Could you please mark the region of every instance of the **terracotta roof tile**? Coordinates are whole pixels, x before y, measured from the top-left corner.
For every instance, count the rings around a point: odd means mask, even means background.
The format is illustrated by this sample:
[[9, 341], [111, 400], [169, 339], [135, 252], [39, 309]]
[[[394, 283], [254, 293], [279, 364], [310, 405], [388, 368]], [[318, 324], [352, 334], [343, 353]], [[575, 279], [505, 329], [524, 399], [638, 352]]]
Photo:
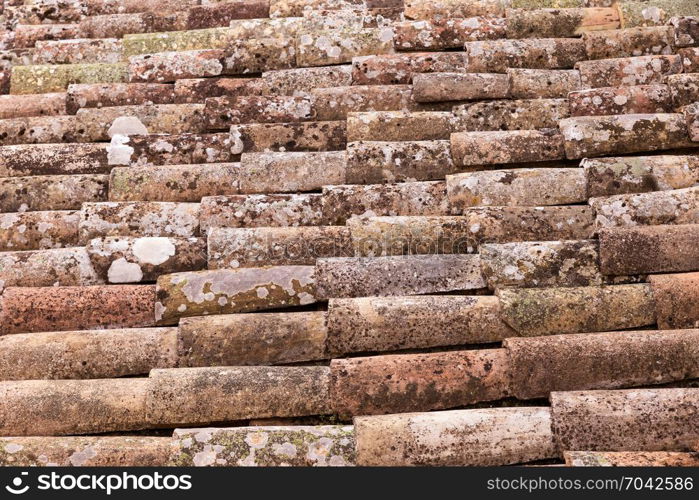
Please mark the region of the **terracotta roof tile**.
[[656, 113], [652, 114], [638, 114], [599, 116], [581, 116], [564, 119], [558, 123], [565, 141], [565, 153], [569, 159], [616, 154], [632, 153], [680, 148], [689, 146], [687, 128], [683, 115], [678, 113]]
[[75, 115], [77, 121], [75, 125], [79, 133], [83, 130], [84, 142], [101, 141], [107, 141], [117, 134], [125, 135], [158, 134], [178, 134], [188, 132], [203, 132], [207, 129], [203, 104], [145, 104], [133, 106], [118, 106], [103, 108], [81, 108]]
[[123, 329], [52, 332], [7, 335], [0, 338], [2, 353], [0, 357], [0, 380], [51, 379], [100, 379], [147, 374], [153, 368], [174, 367], [177, 361], [177, 347], [178, 333], [176, 328], [130, 328]]
[[541, 407], [505, 408], [484, 409], [358, 417], [355, 420], [355, 434], [357, 442], [357, 464], [367, 466], [445, 465], [469, 465], [486, 466], [522, 463], [555, 457], [557, 453], [551, 428], [551, 417], [549, 408]]
[[76, 210], [81, 208], [81, 203], [107, 201], [108, 176], [99, 174], [75, 174], [73, 175], [56, 175], [46, 176], [40, 175], [21, 177], [0, 178], [0, 212], [13, 212], [59, 210]]
[[669, 113], [674, 110], [670, 87], [656, 84], [650, 85], [614, 87], [607, 87], [571, 92], [568, 97], [570, 104], [570, 116], [615, 115], [622, 114]]
[[624, 1], [619, 4], [620, 15], [623, 20], [623, 27], [644, 26], [652, 26], [664, 24], [673, 16], [691, 15], [696, 13], [696, 4], [691, 1], [654, 0], [651, 9], [640, 0], [634, 1]]
[[178, 318], [214, 314], [225, 314], [291, 307], [311, 304], [317, 301], [314, 266], [271, 266], [266, 267], [194, 271], [162, 275], [158, 277], [156, 289], [157, 301], [155, 305], [155, 317], [158, 324], [165, 325], [177, 324]]
[[668, 20], [668, 24], [673, 25], [675, 32], [675, 46], [682, 47], [696, 45], [699, 43], [699, 16], [696, 15], [692, 16], [682, 16], [674, 17]]
[[91, 15], [80, 20], [78, 29], [79, 35], [88, 38], [98, 38], [102, 37], [121, 38], [125, 35], [130, 34], [145, 33], [149, 31], [167, 31], [184, 29], [185, 17], [174, 14], [149, 12], [140, 12], [138, 13], [116, 13], [97, 15]]
[[444, 215], [448, 213], [448, 202], [446, 194], [446, 185], [442, 180], [431, 182], [410, 182], [395, 184], [343, 185], [324, 187], [322, 195], [322, 209], [326, 222], [334, 224], [344, 224], [354, 215], [360, 216], [385, 215]]
[[510, 98], [544, 98], [567, 97], [568, 93], [582, 88], [580, 72], [577, 70], [562, 70], [530, 69], [513, 68], [506, 70], [509, 77]]
[[[283, 40], [294, 36], [301, 25], [302, 18], [291, 18], [273, 19], [263, 18], [259, 19], [232, 21], [228, 27], [222, 27], [194, 30], [169, 31], [161, 33], [153, 32], [129, 35], [125, 35], [123, 40], [125, 56], [162, 52], [207, 49], [228, 49], [231, 44], [238, 47], [259, 47], [259, 40], [271, 40], [275, 38]], [[236, 44], [236, 40], [251, 43]]]
[[250, 366], [246, 367], [230, 367], [163, 369], [153, 370], [147, 380], [145, 402], [148, 423], [160, 425], [203, 424], [214, 422], [242, 420], [254, 418], [315, 415], [329, 413], [329, 368], [323, 366], [279, 367]]
[[395, 350], [496, 342], [517, 334], [500, 319], [500, 304], [496, 297], [488, 296], [470, 296], [443, 295], [434, 296], [334, 299], [329, 300], [327, 319], [327, 347], [332, 357], [358, 352], [378, 352]]
[[90, 142], [94, 141], [85, 130], [75, 116], [57, 115], [59, 116], [38, 116], [6, 119], [0, 121], [0, 146], [19, 144], [26, 144], [72, 142]]
[[347, 126], [345, 121], [326, 121], [324, 122], [266, 123], [256, 123], [237, 125], [232, 125], [230, 131], [230, 139], [232, 143], [231, 152], [235, 154], [246, 152], [281, 151], [331, 151], [344, 149], [347, 141]]
[[491, 131], [479, 132], [458, 132], [451, 134], [452, 154], [456, 163], [462, 166], [532, 162], [564, 159], [566, 155], [564, 151], [564, 136], [552, 129], [536, 130]]
[[600, 270], [598, 246], [597, 241], [585, 240], [575, 241], [566, 240], [546, 242], [522, 242], [498, 244], [484, 244], [479, 247], [481, 257], [483, 274], [490, 288], [514, 286], [519, 287], [556, 287], [601, 285], [604, 281]]
[[[326, 339], [327, 335], [325, 313], [321, 311], [312, 312], [239, 314], [232, 314], [184, 318], [180, 320], [178, 331], [178, 367], [264, 365], [318, 360], [326, 358]], [[219, 349], [222, 342], [231, 347], [224, 350]]]
[[[172, 458], [172, 465], [185, 466], [203, 466], [207, 465], [228, 466], [341, 466], [355, 465], [354, 429], [352, 426], [329, 425], [321, 426], [293, 426], [257, 427], [253, 429], [235, 428], [177, 429], [174, 434], [179, 453]], [[221, 454], [226, 458], [216, 458], [217, 453], [206, 452], [207, 446], [222, 447]]]
[[98, 276], [107, 283], [125, 283], [154, 282], [160, 274], [206, 269], [206, 241], [202, 238], [156, 237], [143, 237], [112, 236], [89, 240], [86, 249], [93, 267]]
[[678, 49], [677, 53], [680, 57], [684, 72], [688, 73], [693, 72], [699, 72], [699, 47], [690, 48]]
[[274, 18], [281, 17], [301, 16], [306, 11], [312, 9], [326, 9], [331, 10], [350, 9], [355, 8], [361, 5], [360, 0], [270, 0], [270, 17]]
[[[421, 294], [459, 290], [474, 290], [483, 288], [485, 284], [480, 274], [480, 263], [478, 255], [409, 255], [405, 256], [338, 258], [317, 259], [316, 264], [316, 294], [319, 299], [353, 297]], [[390, 276], [390, 281], [385, 280]]]
[[470, 172], [447, 176], [447, 191], [452, 212], [458, 213], [469, 207], [484, 206], [540, 206], [573, 204], [587, 201], [586, 175], [584, 170], [577, 168], [520, 168], [505, 170], [489, 170]]
[[696, 309], [696, 301], [699, 294], [699, 273], [687, 273], [683, 274], [672, 274], [651, 276], [650, 281], [655, 301], [655, 310], [659, 328], [693, 328], [699, 326], [699, 316]]
[[127, 65], [122, 63], [110, 64], [87, 64], [38, 65], [13, 67], [11, 81], [11, 94], [32, 94], [65, 91], [69, 84], [80, 83], [112, 83], [125, 82], [128, 77]]
[[654, 27], [644, 27], [588, 32], [583, 35], [588, 59], [602, 59], [673, 53], [674, 45], [674, 28], [670, 26], [656, 26]]
[[340, 415], [366, 415], [420, 411], [460, 407], [478, 402], [500, 399], [509, 393], [509, 380], [508, 359], [504, 349], [482, 349], [480, 350], [454, 351], [437, 353], [392, 355], [335, 359], [331, 363], [331, 390], [334, 412]]
[[690, 105], [689, 105], [684, 108], [684, 114], [688, 130], [690, 140], [697, 142], [699, 141], [699, 104], [695, 103]]
[[86, 244], [91, 238], [110, 236], [152, 236], [175, 237], [189, 237], [196, 236], [199, 231], [199, 204], [193, 203], [151, 202], [105, 202], [101, 203], [84, 203], [81, 210], [79, 228], [81, 243]]
[[220, 76], [224, 69], [223, 62], [225, 55], [224, 50], [211, 49], [205, 50], [180, 51], [175, 53], [167, 52], [134, 56], [129, 58], [129, 81], [134, 82], [172, 82], [182, 78], [194, 78]]
[[154, 322], [155, 287], [150, 285], [116, 285], [109, 286], [15, 287], [6, 288], [0, 298], [0, 317], [3, 321], [0, 330], [1, 334], [54, 331], [63, 331], [96, 328], [124, 328], [152, 326]]
[[0, 292], [5, 287], [12, 287], [73, 286], [86, 286], [100, 284], [104, 282], [98, 277], [93, 268], [86, 250], [81, 247], [20, 251], [0, 252]]
[[455, 131], [457, 120], [451, 112], [437, 111], [369, 111], [365, 112], [352, 112], [347, 115], [347, 138], [349, 142], [368, 141], [381, 141], [387, 143], [405, 141], [436, 141], [448, 139], [451, 133]]
[[36, 175], [101, 174], [109, 173], [110, 169], [104, 144], [78, 143], [60, 144], [50, 144], [14, 145], [0, 147], [0, 174], [4, 177], [12, 177]]
[[699, 289], [695, 198], [699, 183], [699, 62], [697, 0], [437, 0], [238, 0], [203, 4], [198, 0], [8, 0], [0, 11], [0, 427], [0, 465], [542, 465], [689, 465], [697, 462], [697, 337]]
[[61, 115], [66, 113], [66, 93], [48, 93], [46, 94], [24, 95], [0, 95], [0, 119], [47, 115]]
[[32, 63], [37, 64], [69, 64], [102, 63], [115, 64], [121, 62], [122, 56], [121, 40], [113, 38], [106, 38], [102, 39], [75, 39], [51, 41], [37, 41], [32, 56]]
[[208, 269], [218, 269], [275, 265], [315, 265], [316, 258], [335, 257], [349, 257], [354, 255], [350, 235], [350, 229], [342, 226], [308, 226], [302, 227], [211, 228], [208, 234]]
[[347, 160], [345, 151], [330, 151], [326, 152], [275, 152], [245, 153], [241, 156], [240, 169], [238, 175], [241, 193], [289, 193], [319, 190], [324, 186], [344, 184], [346, 177], [346, 168]]
[[78, 238], [78, 231], [79, 211], [53, 211], [42, 211], [0, 214], [0, 250], [5, 251], [38, 250], [38, 249], [76, 246]]
[[124, 379], [72, 380], [29, 380], [0, 382], [0, 393], [2, 397], [0, 434], [13, 436], [41, 436], [81, 434], [142, 429], [147, 426], [144, 416], [149, 380], [141, 378]]
[[622, 451], [631, 449], [641, 451], [685, 451], [696, 436], [696, 415], [699, 405], [699, 392], [695, 389], [632, 389], [620, 391], [556, 392], [551, 395], [553, 428], [559, 450], [584, 449], [596, 451]]
[[352, 69], [350, 65], [335, 65], [331, 66], [325, 66], [284, 69], [267, 71], [262, 74], [263, 87], [267, 89], [271, 94], [280, 95], [309, 95], [312, 89], [321, 88], [349, 86], [352, 82]]
[[218, 163], [238, 161], [240, 156], [240, 145], [227, 133], [217, 133], [203, 134], [186, 133], [178, 134], [139, 136], [121, 137], [106, 147], [109, 164], [113, 165], [176, 164]]
[[538, 98], [536, 99], [521, 99], [515, 100], [507, 99], [476, 102], [454, 106], [453, 111], [457, 118], [458, 129], [472, 131], [524, 130], [543, 129], [556, 129], [560, 120], [569, 116], [569, 105], [567, 99], [556, 99]]
[[186, 29], [190, 30], [206, 28], [225, 25], [234, 20], [241, 19], [251, 19], [268, 17], [270, 10], [269, 0], [235, 0], [235, 1], [218, 4], [208, 5], [199, 5], [188, 8], [187, 15]]
[[458, 18], [466, 18], [474, 16], [493, 15], [504, 16], [504, 8], [503, 3], [498, 0], [477, 0], [473, 1], [453, 0], [443, 0], [439, 2], [434, 2], [427, 0], [405, 0], [405, 16], [409, 19], [429, 19], [440, 16]]
[[655, 466], [686, 467], [696, 467], [699, 463], [699, 457], [694, 453], [670, 452], [635, 452], [631, 451], [617, 452], [569, 451], [564, 453], [565, 460], [567, 465], [575, 467], [583, 467], [587, 466], [598, 467], [602, 466], [641, 467]]
[[323, 225], [327, 222], [323, 212], [321, 195], [314, 193], [302, 194], [260, 194], [204, 197], [201, 202], [201, 214], [200, 219], [202, 235], [213, 227], [269, 227], [312, 226]]
[[356, 29], [350, 28], [348, 29], [332, 30], [316, 32], [300, 32], [297, 37], [297, 62], [299, 66], [320, 66], [351, 62], [353, 57], [374, 54], [389, 53], [393, 51], [393, 32], [391, 28], [374, 28]]
[[306, 97], [284, 96], [244, 96], [230, 97], [215, 97], [207, 98], [205, 102], [204, 114], [207, 121], [208, 130], [226, 130], [232, 125], [250, 123], [282, 123], [311, 121], [316, 118], [317, 110], [314, 102]]
[[585, 49], [582, 40], [563, 38], [539, 38], [541, 39], [503, 40], [494, 40], [465, 42], [464, 47], [469, 71], [505, 73], [508, 68], [555, 69], [571, 69], [577, 62], [586, 60]]
[[507, 38], [545, 38], [572, 37], [592, 31], [603, 30], [614, 30], [620, 27], [619, 14], [617, 8], [601, 8], [523, 9], [506, 9]]
[[663, 190], [681, 189], [693, 186], [699, 179], [699, 158], [692, 155], [658, 155], [654, 156], [634, 156], [586, 159], [581, 162], [581, 166], [585, 169], [588, 197], [595, 197]]
[[435, 17], [431, 19], [401, 21], [394, 23], [395, 32], [394, 39], [395, 50], [436, 50], [461, 48], [465, 42], [472, 41], [505, 38], [505, 18], [494, 16], [481, 16], [462, 18]]
[[413, 53], [391, 54], [372, 55], [352, 58], [352, 85], [370, 85], [407, 84], [411, 83], [415, 74], [422, 73], [445, 72], [458, 72], [467, 70], [463, 52], [417, 52]]
[[173, 90], [173, 96], [174, 102], [181, 103], [190, 103], [205, 102], [206, 98], [213, 97], [247, 95], [256, 95], [260, 93], [264, 90], [264, 86], [263, 81], [259, 78], [246, 78], [210, 77], [207, 78], [177, 79], [174, 83]]
[[677, 108], [699, 101], [699, 74], [693, 73], [686, 74], [672, 75], [667, 77], [667, 82], [671, 92], [673, 105]]
[[674, 224], [691, 224], [697, 222], [697, 200], [699, 196], [699, 188], [695, 187], [681, 189], [660, 191], [636, 194], [624, 194], [606, 197], [590, 198], [589, 204], [596, 212], [596, 218], [595, 222], [598, 228], [619, 227], [627, 227], [641, 225]]
[[591, 286], [586, 287], [501, 289], [496, 293], [500, 299], [504, 319], [520, 336], [556, 335], [554, 334], [610, 331], [648, 326], [655, 323], [654, 298], [650, 286], [646, 284], [632, 284], [603, 287]]
[[508, 76], [504, 74], [478, 73], [432, 73], [415, 75], [413, 79], [413, 91], [415, 100], [419, 102], [431, 102], [438, 101], [461, 100], [496, 99], [507, 97], [509, 90]]
[[99, 84], [72, 84], [68, 86], [65, 104], [68, 114], [75, 114], [80, 108], [94, 108], [148, 104], [169, 104], [174, 102], [173, 85], [153, 83], [123, 83]]
[[[548, 396], [552, 391], [560, 391], [594, 389], [610, 389], [659, 384], [695, 377], [699, 374], [699, 366], [693, 345], [699, 337], [699, 330], [678, 330], [674, 331], [649, 331], [579, 334], [521, 338], [508, 338], [503, 344], [508, 357], [510, 376], [510, 389], [513, 395], [521, 399], [531, 399]], [[559, 417], [563, 426], [573, 426], [578, 412]], [[577, 449], [591, 443], [566, 443], [567, 449]], [[555, 415], [558, 394], [553, 394], [552, 400]], [[581, 412], [594, 411], [594, 407], [580, 408]], [[594, 446], [604, 450], [604, 443], [595, 442]], [[580, 430], [567, 429], [569, 433], [577, 434]], [[559, 396], [563, 401], [567, 396]]]
[[144, 466], [159, 466], [167, 462], [172, 453], [172, 439], [168, 437], [128, 436], [86, 436], [76, 437], [66, 436], [64, 437], [22, 437], [0, 438], [1, 458], [1, 465], [28, 466], [126, 466], [137, 464]]
[[669, 272], [678, 272], [699, 270], [697, 263], [698, 252], [696, 243], [699, 237], [699, 225], [662, 225], [603, 229], [599, 231], [600, 249], [600, 263], [603, 274], [639, 274]]
[[651, 55], [649, 56], [627, 57], [586, 61], [582, 60], [576, 63], [575, 68], [580, 74], [583, 87], [588, 88], [643, 85], [661, 83], [666, 76], [680, 73], [684, 70], [681, 55]]
[[[442, 179], [447, 175], [461, 170], [453, 164], [449, 140], [435, 140], [433, 141], [367, 141], [351, 142], [347, 144], [347, 182], [355, 184], [368, 184], [389, 181], [433, 180]], [[448, 117], [444, 115], [435, 115], [415, 114], [415, 118], [441, 117], [447, 123], [446, 128], [450, 130]], [[404, 113], [405, 118], [412, 116]]]
[[63, 40], [76, 38], [80, 32], [79, 24], [19, 24], [14, 29], [13, 48], [33, 48], [38, 40]]

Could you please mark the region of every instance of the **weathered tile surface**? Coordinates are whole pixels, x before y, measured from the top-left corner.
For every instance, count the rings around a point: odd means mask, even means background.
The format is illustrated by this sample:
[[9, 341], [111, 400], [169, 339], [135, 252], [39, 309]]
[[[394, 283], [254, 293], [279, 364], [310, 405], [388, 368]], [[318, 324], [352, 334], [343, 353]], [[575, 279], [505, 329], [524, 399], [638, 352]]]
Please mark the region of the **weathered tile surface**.
[[[482, 288], [485, 284], [480, 274], [479, 258], [475, 255], [414, 255], [410, 256], [342, 258], [318, 259], [316, 263], [316, 295], [320, 299], [351, 297], [403, 295], [431, 293], [459, 290], [472, 290]], [[385, 280], [390, 276], [391, 282]]]
[[156, 281], [159, 275], [176, 272], [200, 270], [206, 268], [206, 242], [200, 238], [150, 237], [109, 236], [90, 240], [86, 247], [89, 257], [97, 275], [107, 283], [132, 283]]
[[152, 326], [154, 322], [155, 287], [148, 285], [86, 286], [53, 287], [12, 287], [5, 289], [0, 299], [1, 334], [75, 330], [97, 328], [126, 328]]
[[321, 366], [289, 367], [274, 367], [253, 366], [243, 367], [160, 369], [151, 371], [147, 390], [146, 411], [149, 423], [158, 425], [197, 424], [232, 421], [254, 418], [316, 415], [329, 413], [329, 368]]
[[266, 266], [271, 265], [314, 265], [317, 258], [334, 257], [352, 257], [353, 253], [349, 229], [341, 226], [309, 226], [305, 227], [269, 227], [247, 228], [210, 228], [207, 238], [208, 244], [208, 268], [213, 269]]
[[642, 284], [601, 287], [592, 286], [588, 287], [556, 288], [502, 289], [498, 292], [503, 312], [503, 319], [522, 336], [532, 336], [620, 330], [650, 325], [655, 323], [653, 295], [649, 285]]
[[642, 451], [684, 451], [696, 437], [696, 413], [699, 408], [699, 390], [691, 389], [632, 389], [620, 391], [556, 392], [551, 395], [553, 425], [556, 430], [556, 440], [559, 448], [570, 450], [580, 449], [606, 451], [623, 451], [631, 449]]
[[699, 270], [697, 258], [699, 235], [699, 226], [692, 224], [687, 225], [661, 225], [603, 229], [599, 231], [600, 247], [600, 261], [601, 269], [604, 274], [623, 275], [670, 272], [678, 272]]
[[336, 359], [331, 362], [331, 389], [334, 411], [340, 415], [368, 415], [454, 408], [480, 402], [500, 399], [509, 393], [507, 357], [504, 349], [485, 349], [423, 354], [406, 354]]
[[550, 408], [542, 407], [524, 407], [520, 408], [497, 408], [357, 417], [354, 422], [357, 445], [357, 464], [367, 466], [401, 466], [416, 465], [455, 466], [459, 465], [488, 466], [527, 462], [555, 457], [557, 453], [551, 428]]
[[517, 334], [500, 319], [500, 304], [495, 296], [472, 296], [442, 295], [435, 296], [335, 299], [329, 301], [327, 317], [328, 351], [335, 357], [344, 354], [359, 352], [375, 352], [495, 342]]
[[512, 465], [696, 465], [699, 446], [696, 424], [699, 275], [697, 192], [699, 184], [699, 0], [44, 0], [6, 0], [0, 7], [0, 436], [0, 465], [143, 466]]
[[[696, 342], [699, 330], [672, 331], [666, 330], [562, 335], [508, 339], [504, 342], [510, 366], [512, 394], [521, 399], [530, 399], [547, 396], [553, 391], [601, 389], [610, 389], [667, 383], [695, 375], [699, 365], [694, 358], [692, 345]], [[570, 360], [575, 358], [575, 368], [571, 369]]]
[[177, 330], [173, 328], [125, 328], [127, 329], [95, 330], [17, 334], [0, 337], [1, 352], [0, 357], [0, 380], [51, 379], [93, 379], [140, 375], [146, 375], [151, 369], [173, 367], [177, 359]]
[[587, 240], [573, 241], [565, 240], [549, 242], [524, 242], [497, 244], [485, 244], [478, 247], [481, 257], [483, 274], [490, 288], [509, 287], [555, 287], [601, 285], [603, 280], [600, 270], [598, 244], [594, 241]]
[[173, 456], [171, 465], [185, 466], [351, 466], [355, 463], [354, 430], [352, 426], [327, 425], [321, 426], [295, 426], [273, 426], [275, 427], [180, 429], [175, 430], [174, 438], [178, 444], [178, 453]]
[[314, 266], [273, 266], [269, 267], [210, 270], [160, 275], [157, 281], [155, 312], [156, 321], [160, 324], [176, 324], [179, 318], [212, 314], [228, 314], [311, 304], [316, 301]]
[[536, 169], [515, 169], [471, 172], [447, 176], [447, 190], [452, 213], [461, 213], [466, 207], [483, 206], [537, 206], [573, 204], [587, 201], [586, 177], [584, 170], [577, 168], [538, 168]]
[[39, 437], [22, 437], [0, 438], [0, 463], [7, 466], [77, 466], [160, 466], [168, 461], [173, 452], [172, 439], [168, 437], [130, 436], [85, 436]]
[[285, 313], [230, 314], [184, 318], [180, 320], [178, 331], [178, 365], [184, 367], [217, 366], [268, 365], [318, 360], [326, 358], [326, 314], [321, 311]]
[[444, 179], [446, 175], [456, 172], [460, 169], [453, 164], [449, 140], [419, 141], [372, 141], [351, 142], [347, 144], [347, 156], [346, 179], [348, 183], [357, 184], [369, 184], [385, 182], [410, 181], [424, 181]]

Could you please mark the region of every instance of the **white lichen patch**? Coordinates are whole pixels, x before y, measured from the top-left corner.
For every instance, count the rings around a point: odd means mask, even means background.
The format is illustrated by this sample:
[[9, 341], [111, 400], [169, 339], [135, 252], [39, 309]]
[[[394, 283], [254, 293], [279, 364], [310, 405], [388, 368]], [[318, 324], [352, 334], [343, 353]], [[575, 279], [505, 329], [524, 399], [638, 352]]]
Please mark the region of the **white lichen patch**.
[[134, 148], [128, 145], [129, 137], [125, 135], [116, 134], [112, 136], [110, 144], [106, 147], [108, 162], [109, 165], [125, 165], [127, 166], [131, 164], [131, 157], [134, 152]]
[[108, 281], [111, 283], [131, 283], [140, 282], [143, 277], [143, 273], [141, 267], [136, 263], [129, 262], [124, 258], [122, 257], [114, 261], [113, 261], [108, 270]]
[[134, 256], [140, 263], [154, 265], [159, 265], [165, 263], [171, 257], [175, 255], [176, 251], [176, 246], [168, 237], [143, 237], [135, 240], [133, 244], [132, 251]]
[[112, 139], [116, 136], [145, 135], [148, 135], [148, 130], [138, 117], [134, 116], [123, 116], [115, 119], [108, 130], [108, 136]]

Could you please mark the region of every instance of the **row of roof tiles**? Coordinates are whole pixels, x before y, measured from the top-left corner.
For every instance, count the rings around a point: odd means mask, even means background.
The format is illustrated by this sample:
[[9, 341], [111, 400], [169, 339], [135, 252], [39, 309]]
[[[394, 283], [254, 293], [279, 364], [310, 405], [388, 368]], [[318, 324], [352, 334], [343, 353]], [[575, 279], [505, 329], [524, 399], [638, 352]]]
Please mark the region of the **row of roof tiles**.
[[[558, 392], [551, 395], [553, 408], [531, 407], [459, 410], [441, 412], [357, 417], [353, 425], [323, 425], [265, 426], [263, 418], [253, 427], [176, 429], [171, 437], [22, 437], [0, 438], [0, 462], [4, 465], [65, 465], [69, 466], [142, 465], [218, 466], [233, 465], [310, 465], [314, 466], [361, 465], [500, 465], [563, 458], [570, 465], [656, 465], [695, 466], [697, 462], [696, 443], [693, 439], [691, 412], [696, 410], [696, 396], [690, 388], [656, 390]], [[598, 451], [570, 451], [585, 448]]]
[[[4, 333], [171, 325], [186, 317], [214, 314], [227, 314], [303, 306], [338, 297], [366, 297], [412, 295], [452, 292], [483, 293], [487, 285], [495, 287], [499, 300], [505, 304], [504, 319], [521, 334], [536, 335], [600, 331], [649, 326], [657, 323], [661, 328], [685, 328], [697, 326], [697, 313], [691, 307], [697, 295], [696, 273], [653, 274], [647, 284], [631, 278], [604, 279], [598, 271], [594, 244], [585, 242], [562, 242], [553, 244], [536, 243], [486, 246], [483, 259], [478, 255], [452, 254], [424, 256], [348, 257], [318, 258], [315, 265], [252, 267], [177, 272], [158, 276], [156, 285], [95, 285], [103, 280], [94, 270], [85, 250], [46, 250], [23, 256], [8, 254], [3, 259], [5, 289], [1, 298]], [[121, 252], [114, 251], [104, 260], [94, 257], [111, 282], [132, 283], [153, 275], [152, 261], [127, 248]], [[137, 250], [149, 244], [168, 248], [174, 246], [171, 240], [148, 238], [131, 240]], [[189, 264], [184, 257], [157, 256], [171, 266]], [[667, 264], [670, 249], [660, 256], [661, 264]], [[629, 266], [625, 261], [615, 272], [627, 271]], [[568, 271], [557, 266], [582, 266]], [[598, 305], [595, 311], [588, 310], [590, 302]], [[600, 310], [614, 317], [601, 317]], [[612, 251], [624, 245], [612, 244]], [[514, 265], [521, 265], [524, 271], [517, 271]]]
[[[375, 47], [383, 42], [385, 29], [363, 29], [356, 32], [350, 42], [342, 42], [342, 36], [348, 36], [346, 30], [317, 35], [325, 43], [320, 43], [311, 35], [300, 35], [298, 45], [283, 38], [240, 38], [237, 32], [216, 42], [207, 37], [203, 42], [184, 44], [176, 40], [167, 45], [168, 38], [155, 38], [160, 47], [143, 49], [144, 55], [133, 55], [128, 63], [119, 63], [119, 54], [103, 50], [96, 40], [56, 42], [49, 42], [50, 46], [40, 48], [46, 62], [62, 62], [67, 64], [22, 65], [22, 58], [15, 58], [15, 64], [5, 71], [11, 76], [11, 93], [16, 94], [54, 92], [64, 90], [69, 83], [112, 83], [130, 81], [165, 82], [189, 78], [253, 73], [307, 66], [318, 67], [355, 61], [366, 74], [375, 74], [366, 64], [374, 62], [381, 64], [403, 64], [402, 71], [419, 71], [420, 58], [427, 63], [440, 60], [461, 72], [478, 73], [505, 73], [508, 68], [518, 68], [558, 70], [580, 68], [585, 86], [613, 86], [615, 79], [624, 82], [621, 70], [634, 62], [637, 66], [645, 61], [641, 56], [657, 56], [645, 62], [655, 61], [654, 66], [648, 66], [638, 78], [651, 79], [653, 73], [677, 73], [690, 70], [697, 57], [693, 47], [676, 48], [666, 29], [656, 27], [613, 30], [609, 33], [625, 33], [631, 40], [626, 45], [618, 44], [604, 51], [585, 46], [585, 40], [558, 38], [467, 42], [462, 53], [436, 53], [431, 57], [424, 54], [391, 54], [389, 48]], [[628, 61], [618, 60], [630, 57], [640, 58]], [[107, 47], [113, 45], [113, 41], [104, 41]], [[667, 68], [654, 68], [663, 63]], [[331, 50], [341, 46], [343, 50]]]

